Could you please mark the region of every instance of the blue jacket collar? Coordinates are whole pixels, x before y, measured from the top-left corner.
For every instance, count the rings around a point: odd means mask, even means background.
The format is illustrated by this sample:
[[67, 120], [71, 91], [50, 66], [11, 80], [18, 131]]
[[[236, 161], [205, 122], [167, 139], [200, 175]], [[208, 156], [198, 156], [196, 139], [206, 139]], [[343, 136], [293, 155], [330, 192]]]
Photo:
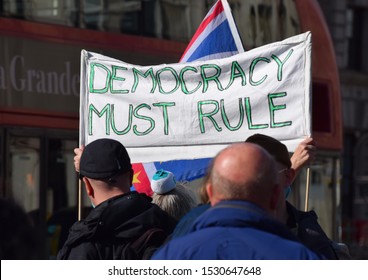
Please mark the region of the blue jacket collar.
[[192, 229], [189, 231], [197, 231], [205, 228], [218, 227], [251, 227], [279, 235], [291, 240], [298, 240], [286, 226], [275, 219], [264, 210], [258, 206], [250, 202], [235, 200], [227, 200], [219, 203], [209, 209], [197, 218], [193, 225]]

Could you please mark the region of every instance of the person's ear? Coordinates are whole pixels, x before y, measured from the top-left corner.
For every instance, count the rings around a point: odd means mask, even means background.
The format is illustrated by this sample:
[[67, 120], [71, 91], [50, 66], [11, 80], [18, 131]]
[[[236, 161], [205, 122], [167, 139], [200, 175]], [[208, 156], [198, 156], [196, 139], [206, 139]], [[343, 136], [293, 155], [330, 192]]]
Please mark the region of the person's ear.
[[287, 185], [291, 185], [295, 179], [296, 175], [296, 171], [292, 168], [289, 168], [287, 171], [287, 181], [288, 179]]
[[94, 190], [88, 179], [89, 178], [83, 177], [83, 181], [85, 185], [86, 193], [87, 191], [88, 196], [94, 198], [95, 195]]
[[209, 202], [210, 202], [212, 206], [213, 206], [215, 202], [213, 190], [213, 187], [211, 183], [207, 183], [206, 186], [206, 190]]
[[206, 191], [207, 194], [210, 199], [212, 196], [212, 187], [208, 182], [205, 187]]

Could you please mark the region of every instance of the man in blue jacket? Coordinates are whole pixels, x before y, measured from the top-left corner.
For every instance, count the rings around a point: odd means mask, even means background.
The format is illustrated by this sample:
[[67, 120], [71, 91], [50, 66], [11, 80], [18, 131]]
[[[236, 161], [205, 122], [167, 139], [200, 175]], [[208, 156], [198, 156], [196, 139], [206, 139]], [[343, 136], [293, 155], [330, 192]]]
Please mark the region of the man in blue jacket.
[[216, 156], [210, 167], [206, 188], [212, 207], [199, 217], [193, 225], [188, 235], [171, 240], [154, 255], [152, 259], [285, 259], [320, 259], [320, 257], [298, 242], [295, 237], [284, 225], [273, 218], [280, 203], [284, 202], [282, 188], [278, 182], [276, 163], [266, 150], [257, 145], [250, 143], [239, 143], [227, 147]]

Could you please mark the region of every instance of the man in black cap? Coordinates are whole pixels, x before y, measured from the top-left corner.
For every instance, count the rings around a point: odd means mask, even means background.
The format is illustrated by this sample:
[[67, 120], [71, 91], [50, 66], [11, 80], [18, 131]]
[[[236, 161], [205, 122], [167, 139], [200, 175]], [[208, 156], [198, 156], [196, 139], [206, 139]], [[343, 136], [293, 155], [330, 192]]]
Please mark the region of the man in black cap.
[[[176, 221], [158, 207], [151, 203], [151, 198], [145, 195], [130, 191], [133, 177], [133, 172], [129, 156], [125, 148], [120, 142], [110, 139], [99, 139], [88, 144], [84, 149], [80, 159], [79, 168], [80, 176], [85, 185], [86, 191], [94, 208], [85, 219], [77, 222], [71, 227], [68, 238], [63, 247], [58, 254], [58, 259], [140, 259], [151, 257], [147, 253], [160, 246], [176, 225]], [[147, 235], [147, 240], [142, 239]]]
[[278, 172], [280, 185], [284, 187], [284, 194], [285, 200], [280, 202], [277, 215], [278, 219], [289, 227], [299, 239], [302, 243], [312, 250], [328, 259], [350, 259], [349, 254], [341, 249], [340, 245], [329, 239], [318, 222], [317, 214], [313, 210], [306, 212], [298, 210], [290, 203], [286, 199], [289, 194], [291, 189], [291, 185], [301, 168], [314, 159], [315, 148], [313, 138], [306, 138], [298, 147], [296, 152], [297, 156], [293, 158], [299, 162], [292, 162], [289, 156], [289, 153], [286, 146], [278, 140], [269, 136], [261, 134], [254, 134], [246, 139], [245, 142], [256, 144], [262, 147], [272, 155], [276, 161]]

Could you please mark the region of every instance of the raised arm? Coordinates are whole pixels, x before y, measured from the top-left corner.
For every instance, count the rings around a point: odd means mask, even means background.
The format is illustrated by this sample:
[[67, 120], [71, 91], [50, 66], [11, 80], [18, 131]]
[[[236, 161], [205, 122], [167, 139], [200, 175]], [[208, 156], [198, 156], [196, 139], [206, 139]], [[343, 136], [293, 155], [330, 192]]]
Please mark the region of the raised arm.
[[305, 139], [298, 145], [291, 158], [291, 162], [292, 164], [291, 168], [295, 170], [295, 174], [294, 179], [303, 167], [313, 162], [315, 158], [316, 148], [313, 138], [309, 137]]

